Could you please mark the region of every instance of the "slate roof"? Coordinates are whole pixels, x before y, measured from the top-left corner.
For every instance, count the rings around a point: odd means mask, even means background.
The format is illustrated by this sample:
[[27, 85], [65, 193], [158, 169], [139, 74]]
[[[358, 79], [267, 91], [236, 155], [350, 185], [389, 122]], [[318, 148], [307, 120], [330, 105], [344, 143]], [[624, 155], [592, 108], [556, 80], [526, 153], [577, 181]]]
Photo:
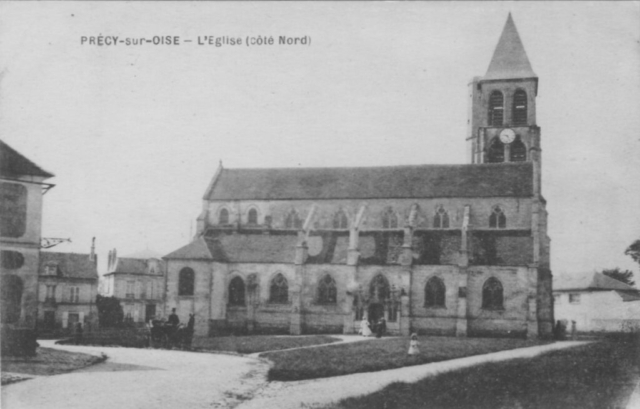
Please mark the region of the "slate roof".
[[54, 175], [44, 170], [8, 145], [1, 140], [0, 141], [0, 175], [7, 177], [14, 177], [26, 175], [37, 176], [48, 178], [53, 177]]
[[251, 200], [344, 199], [463, 197], [529, 197], [533, 195], [533, 168], [531, 162], [469, 165], [431, 165], [343, 168], [277, 168], [255, 169], [220, 169], [205, 195], [204, 200]]
[[63, 277], [94, 279], [98, 280], [98, 274], [96, 265], [91, 259], [89, 254], [66, 253], [50, 252], [44, 251], [40, 253], [40, 267], [39, 271], [43, 273], [46, 266], [53, 265], [57, 265], [59, 271]]
[[538, 77], [533, 71], [522, 42], [518, 33], [514, 22], [510, 13], [495, 50], [491, 61], [483, 80], [500, 79], [527, 78]]
[[553, 291], [584, 290], [593, 290], [597, 291], [608, 290], [615, 290], [622, 291], [639, 292], [639, 290], [633, 287], [598, 272], [594, 273], [590, 273], [577, 275], [559, 275], [554, 277], [553, 282]]
[[234, 263], [290, 263], [294, 262], [297, 235], [274, 235], [252, 234], [234, 234], [230, 235], [222, 235], [215, 239], [199, 237], [187, 245], [163, 257], [165, 259], [190, 259]]
[[142, 259], [123, 257], [118, 257], [116, 261], [115, 267], [105, 275], [117, 273], [136, 274], [149, 274], [147, 261], [146, 259]]

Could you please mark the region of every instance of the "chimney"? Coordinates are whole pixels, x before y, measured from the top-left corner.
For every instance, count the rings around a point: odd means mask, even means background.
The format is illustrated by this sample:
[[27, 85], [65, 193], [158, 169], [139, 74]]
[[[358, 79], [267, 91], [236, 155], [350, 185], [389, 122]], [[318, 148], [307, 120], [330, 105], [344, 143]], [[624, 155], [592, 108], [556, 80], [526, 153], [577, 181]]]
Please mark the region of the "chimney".
[[93, 237], [92, 240], [91, 251], [90, 256], [90, 260], [94, 262], [94, 265], [98, 266], [97, 265], [97, 258], [95, 252], [95, 237]]

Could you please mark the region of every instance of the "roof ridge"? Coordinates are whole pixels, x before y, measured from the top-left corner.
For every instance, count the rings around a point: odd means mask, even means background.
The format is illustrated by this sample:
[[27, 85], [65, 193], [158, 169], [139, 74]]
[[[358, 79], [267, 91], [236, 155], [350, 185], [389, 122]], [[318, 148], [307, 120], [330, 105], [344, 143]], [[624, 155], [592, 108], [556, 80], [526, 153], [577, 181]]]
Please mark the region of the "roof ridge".
[[382, 169], [403, 168], [446, 167], [489, 167], [512, 166], [531, 166], [532, 162], [527, 161], [521, 162], [507, 162], [493, 163], [471, 164], [461, 163], [463, 164], [426, 164], [404, 165], [367, 166], [352, 166], [312, 167], [286, 167], [244, 168], [225, 168], [223, 172], [244, 171], [254, 171], [277, 170], [289, 170], [293, 171], [308, 170], [332, 170], [337, 169], [341, 170], [356, 169]]

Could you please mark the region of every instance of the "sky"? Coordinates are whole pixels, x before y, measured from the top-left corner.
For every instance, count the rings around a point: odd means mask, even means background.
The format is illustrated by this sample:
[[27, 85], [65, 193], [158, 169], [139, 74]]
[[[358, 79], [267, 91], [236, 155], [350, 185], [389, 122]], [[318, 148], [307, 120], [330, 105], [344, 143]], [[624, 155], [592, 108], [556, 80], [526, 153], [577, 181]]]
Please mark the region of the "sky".
[[[632, 270], [640, 282], [639, 266], [622, 253], [640, 234], [640, 2], [74, 2], [0, 2], [0, 138], [55, 176], [49, 182], [57, 185], [44, 196], [43, 237], [71, 238], [72, 242], [56, 246], [55, 251], [88, 253], [94, 235], [102, 274], [106, 267], [107, 252], [116, 247], [120, 256], [148, 249], [165, 255], [191, 241], [203, 194], [221, 160], [225, 168], [379, 166], [419, 164], [466, 163], [467, 84], [473, 76], [483, 76], [510, 11], [539, 82], [537, 121], [542, 130], [543, 193], [548, 205], [552, 272], [576, 274], [615, 267]], [[180, 36], [181, 45], [93, 45], [81, 39], [101, 36], [129, 39]], [[204, 36], [242, 38], [242, 45], [197, 45]], [[308, 38], [307, 45], [278, 45], [279, 36]], [[275, 45], [245, 45], [246, 38], [274, 37]]]

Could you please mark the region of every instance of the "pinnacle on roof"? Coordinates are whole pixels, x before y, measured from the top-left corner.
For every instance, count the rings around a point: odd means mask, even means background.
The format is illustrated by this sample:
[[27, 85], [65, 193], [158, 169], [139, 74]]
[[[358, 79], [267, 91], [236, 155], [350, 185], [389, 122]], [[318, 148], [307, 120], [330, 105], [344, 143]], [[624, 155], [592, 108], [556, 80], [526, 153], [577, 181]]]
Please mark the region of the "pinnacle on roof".
[[530, 63], [510, 12], [500, 38], [494, 52], [493, 56], [486, 74], [483, 78], [485, 80], [523, 78], [528, 78], [537, 77], [533, 71]]

